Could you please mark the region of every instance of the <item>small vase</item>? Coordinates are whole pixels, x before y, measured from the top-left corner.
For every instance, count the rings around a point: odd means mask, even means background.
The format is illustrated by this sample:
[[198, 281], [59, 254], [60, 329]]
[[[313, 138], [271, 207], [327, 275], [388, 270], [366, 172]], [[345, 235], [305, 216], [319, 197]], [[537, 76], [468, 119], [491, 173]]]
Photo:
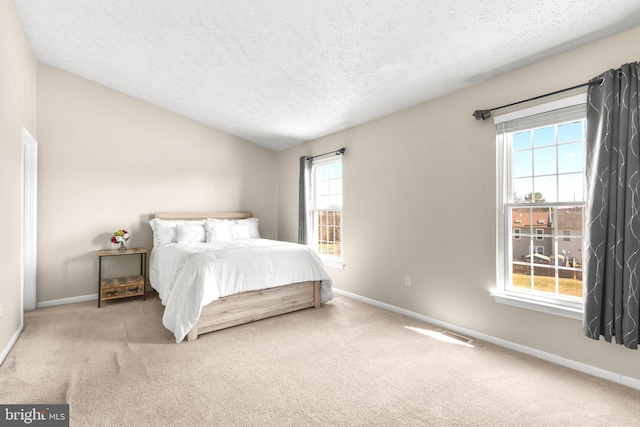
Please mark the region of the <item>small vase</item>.
[[124, 240], [121, 240], [119, 243], [118, 251], [125, 251], [127, 248], [126, 244]]

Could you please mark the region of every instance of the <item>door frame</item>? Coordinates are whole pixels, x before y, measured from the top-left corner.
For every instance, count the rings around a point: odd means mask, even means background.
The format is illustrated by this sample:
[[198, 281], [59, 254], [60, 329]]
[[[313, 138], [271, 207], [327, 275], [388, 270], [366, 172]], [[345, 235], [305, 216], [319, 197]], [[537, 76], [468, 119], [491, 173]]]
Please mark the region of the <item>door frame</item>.
[[37, 140], [23, 127], [22, 134], [23, 179], [22, 184], [23, 189], [22, 224], [22, 299], [23, 306], [21, 312], [32, 310], [36, 308], [37, 300], [36, 296], [37, 244], [37, 155], [38, 147]]

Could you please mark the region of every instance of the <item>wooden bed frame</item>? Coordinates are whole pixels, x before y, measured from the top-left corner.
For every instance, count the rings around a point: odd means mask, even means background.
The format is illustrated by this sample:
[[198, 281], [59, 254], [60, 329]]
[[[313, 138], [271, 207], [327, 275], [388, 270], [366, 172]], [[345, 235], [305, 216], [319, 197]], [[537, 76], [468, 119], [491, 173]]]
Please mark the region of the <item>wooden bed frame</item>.
[[[187, 335], [187, 340], [192, 341], [202, 334], [278, 315], [313, 307], [320, 308], [320, 281], [312, 281], [285, 285], [278, 287], [240, 293], [220, 298], [203, 307], [199, 320]], [[201, 220], [210, 218], [234, 220], [251, 218], [251, 213], [168, 213], [155, 213], [153, 217], [157, 219], [170, 220]]]

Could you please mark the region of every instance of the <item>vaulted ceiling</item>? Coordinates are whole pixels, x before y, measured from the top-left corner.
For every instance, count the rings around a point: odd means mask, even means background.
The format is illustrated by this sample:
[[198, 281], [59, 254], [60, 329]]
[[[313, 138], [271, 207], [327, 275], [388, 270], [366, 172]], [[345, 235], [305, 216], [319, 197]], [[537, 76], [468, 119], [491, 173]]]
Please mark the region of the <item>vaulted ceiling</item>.
[[640, 0], [351, 0], [14, 0], [36, 59], [277, 151], [408, 107], [508, 71], [640, 25]]

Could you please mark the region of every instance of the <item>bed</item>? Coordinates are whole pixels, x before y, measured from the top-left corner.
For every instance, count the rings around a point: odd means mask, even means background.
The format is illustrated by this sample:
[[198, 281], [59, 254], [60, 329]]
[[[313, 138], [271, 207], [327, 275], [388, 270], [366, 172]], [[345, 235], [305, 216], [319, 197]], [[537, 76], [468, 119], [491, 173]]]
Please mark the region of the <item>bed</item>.
[[156, 213], [149, 222], [153, 231], [154, 244], [149, 263], [150, 284], [157, 291], [164, 306], [163, 325], [174, 334], [177, 342], [194, 340], [202, 334], [266, 318], [312, 307], [317, 308], [333, 298], [330, 278], [317, 254], [306, 245], [262, 239], [259, 234], [258, 220], [247, 213]]

